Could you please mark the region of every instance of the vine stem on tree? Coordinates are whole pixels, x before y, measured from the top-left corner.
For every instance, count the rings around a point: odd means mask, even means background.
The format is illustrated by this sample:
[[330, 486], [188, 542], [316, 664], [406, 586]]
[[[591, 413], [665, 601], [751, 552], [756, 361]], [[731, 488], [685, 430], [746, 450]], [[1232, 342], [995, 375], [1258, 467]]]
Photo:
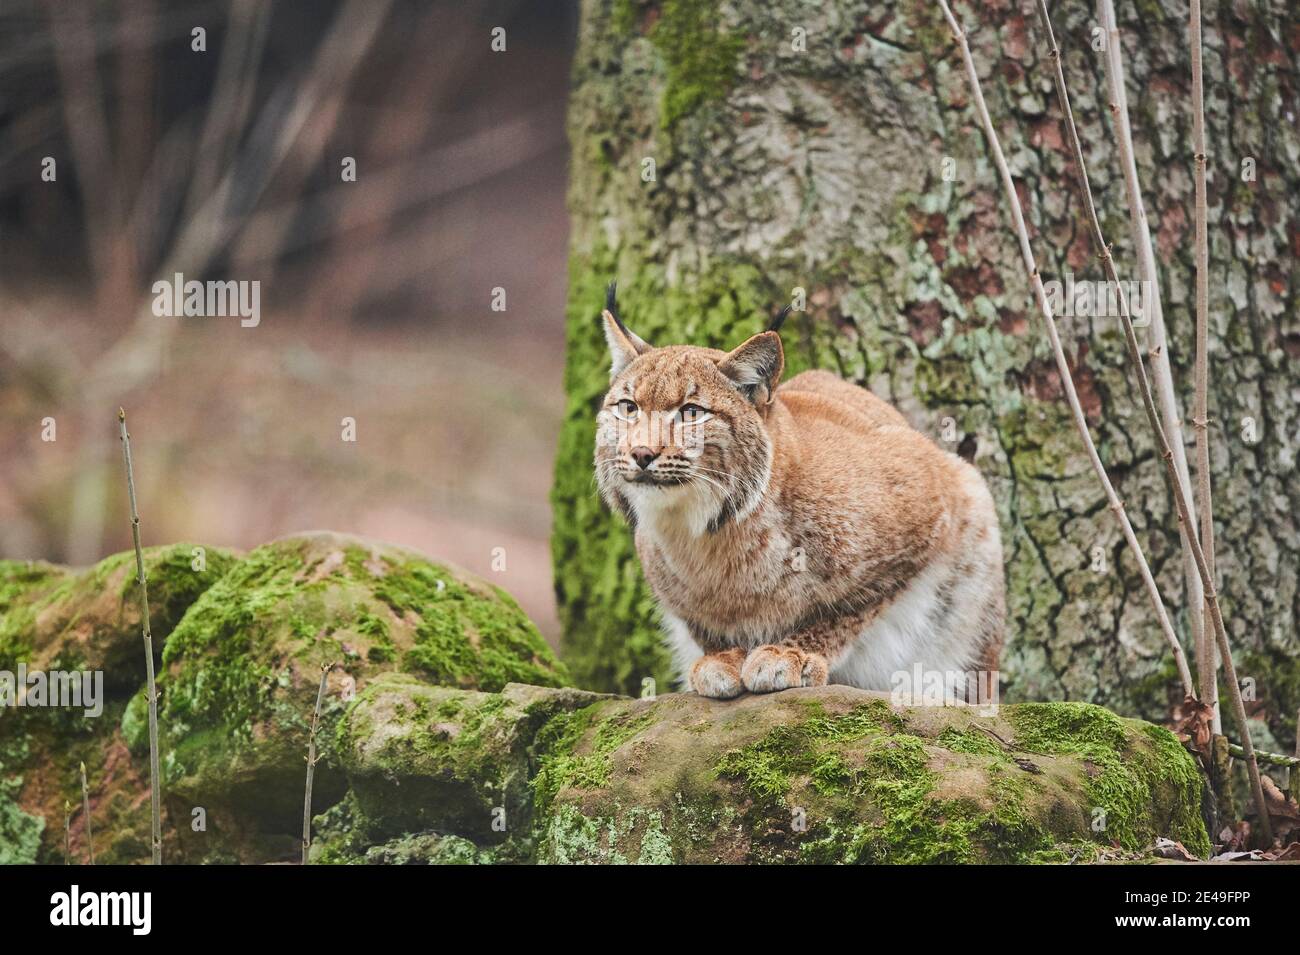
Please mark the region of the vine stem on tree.
[[129, 435], [124, 410], [119, 408], [118, 417], [125, 464], [139, 592], [146, 671], [146, 692], [147, 696], [150, 750], [151, 818], [151, 839], [152, 861], [154, 865], [162, 865], [162, 856], [157, 701], [147, 583], [141, 544], [140, 523], [138, 512]]
[[966, 37], [946, 0], [938, 0], [961, 53], [975, 106], [991, 155], [1000, 175], [1019, 242], [1023, 261], [1043, 319], [1071, 414], [1093, 470], [1104, 490], [1110, 509], [1118, 522], [1127, 545], [1135, 559], [1145, 588], [1156, 614], [1163, 636], [1173, 655], [1186, 697], [1195, 697], [1194, 685], [1184, 652], [1172, 625], [1150, 568], [1129, 519], [1098, 454], [1077, 394], [1071, 370], [1062, 346], [1054, 314], [1033, 254], [1018, 195], [997, 135], [992, 124]]
[[309, 737], [303, 819], [302, 854], [302, 864], [307, 866], [311, 841], [312, 795], [315, 765], [318, 761], [316, 743], [320, 714], [328, 676], [335, 665], [331, 663], [321, 665], [321, 674]]
[[[1173, 455], [1154, 402], [1149, 379], [1136, 336], [1124, 288], [1119, 281], [1110, 249], [1105, 240], [1092, 196], [1086, 165], [1064, 78], [1062, 59], [1044, 0], [1038, 0], [1038, 13], [1048, 40], [1057, 93], [1073, 153], [1085, 214], [1108, 279], [1115, 289], [1126, 342], [1144, 409], [1158, 445], [1180, 521], [1189, 527], [1193, 526], [1188, 502], [1173, 464]], [[1230, 699], [1238, 726], [1261, 829], [1268, 844], [1273, 842], [1272, 828], [1240, 689], [1229, 646], [1212, 574], [1202, 545], [1193, 534], [1187, 534], [1204, 588], [1206, 607], [1222, 659]], [[1198, 480], [1207, 476], [1198, 473]]]
[[[1127, 102], [1123, 54], [1113, 0], [1098, 0], [1098, 17], [1105, 32], [1105, 54], [1103, 58], [1109, 93], [1109, 102], [1123, 174], [1130, 221], [1130, 228], [1144, 289], [1143, 298], [1149, 323], [1148, 350], [1157, 401], [1174, 456], [1174, 461], [1185, 496], [1192, 500], [1192, 487], [1169, 353], [1156, 260], [1138, 174]], [[1178, 523], [1183, 562], [1185, 592], [1201, 700], [1214, 707], [1213, 731], [1221, 734], [1221, 714], [1218, 708], [1217, 667], [1213, 637], [1205, 627], [1203, 589], [1187, 537], [1188, 533], [1196, 533], [1195, 526]]]

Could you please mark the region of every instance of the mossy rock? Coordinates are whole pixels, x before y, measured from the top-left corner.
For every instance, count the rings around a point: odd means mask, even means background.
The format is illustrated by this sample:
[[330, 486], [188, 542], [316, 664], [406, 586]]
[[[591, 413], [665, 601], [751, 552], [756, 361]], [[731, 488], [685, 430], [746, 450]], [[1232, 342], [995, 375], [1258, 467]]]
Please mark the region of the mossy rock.
[[1147, 723], [1122, 719], [1098, 706], [1070, 703], [1008, 705], [992, 716], [967, 708], [895, 707], [884, 696], [844, 687], [795, 690], [722, 704], [691, 695], [592, 706], [543, 761], [535, 786], [546, 807], [539, 835], [538, 860], [562, 862], [739, 862], [1016, 863], [1090, 859], [1109, 848], [1141, 853], [1160, 835], [1180, 840], [1193, 852], [1209, 853], [1209, 841], [1200, 815], [1202, 787], [1194, 762], [1169, 732]]
[[[335, 725], [350, 699], [382, 673], [405, 672], [425, 683], [496, 692], [512, 681], [560, 687], [567, 675], [533, 624], [503, 590], [452, 566], [433, 563], [411, 551], [346, 535], [315, 533], [281, 539], [253, 550], [191, 607], [168, 641], [159, 678], [162, 769], [168, 802], [175, 818], [188, 819], [196, 806], [207, 810], [208, 831], [182, 834], [186, 858], [257, 860], [293, 855], [300, 833], [305, 751], [322, 664], [335, 663], [324, 699], [315, 785], [316, 805], [326, 807], [342, 798], [346, 788], [334, 741]], [[123, 726], [134, 752], [146, 750], [145, 705], [142, 694], [129, 706]]]
[[[325, 532], [283, 539], [238, 558], [209, 549], [208, 570], [224, 561], [221, 579], [196, 583], [177, 571], [190, 567], [191, 545], [149, 550], [154, 635], [164, 647], [159, 677], [165, 806], [164, 851], [167, 861], [250, 862], [297, 857], [306, 744], [322, 664], [332, 663], [323, 708], [315, 792], [315, 861], [349, 863], [660, 862], [1043, 862], [1140, 857], [1162, 835], [1204, 855], [1210, 848], [1201, 816], [1202, 783], [1192, 759], [1166, 730], [1083, 703], [1014, 704], [984, 715], [979, 709], [893, 706], [886, 697], [845, 687], [805, 689], [722, 702], [682, 694], [635, 700], [564, 688], [565, 671], [510, 597], [478, 578], [402, 549]], [[5, 861], [62, 861], [64, 802], [79, 803], [78, 763], [87, 763], [98, 862], [134, 862], [148, 858], [147, 717], [143, 694], [111, 690], [98, 720], [65, 710], [25, 709], [0, 719], [0, 839]], [[80, 574], [44, 564], [0, 563], [0, 631], [17, 660], [113, 661], [122, 640], [121, 682], [140, 669], [127, 554]], [[84, 855], [84, 823], [73, 811], [73, 857]], [[205, 831], [190, 826], [197, 808], [204, 809]]]
[[352, 789], [341, 807], [317, 820], [326, 834], [316, 858], [323, 862], [535, 861], [549, 863], [1031, 863], [1143, 858], [1158, 836], [1173, 838], [1203, 856], [1210, 848], [1201, 814], [1202, 782], [1192, 758], [1167, 730], [1084, 703], [1011, 704], [986, 715], [977, 709], [893, 706], [886, 696], [844, 687], [805, 689], [722, 702], [685, 694], [638, 700], [523, 687], [487, 694], [429, 688], [407, 680], [387, 678], [361, 696], [338, 731]]
[[[104, 675], [103, 712], [97, 717], [87, 717], [82, 709], [24, 708], [3, 713], [0, 725], [0, 861], [63, 862], [65, 803], [72, 805], [71, 838], [73, 861], [88, 858], [81, 804], [79, 764], [87, 764], [97, 863], [129, 863], [149, 859], [148, 763], [131, 757], [119, 728], [128, 699], [144, 680], [140, 619], [133, 550], [111, 556], [82, 572], [42, 562], [0, 561], [0, 668], [13, 671], [22, 662], [31, 670], [71, 669], [101, 671]], [[202, 592], [232, 567], [237, 558], [228, 550], [182, 543], [144, 549], [155, 655], [159, 657], [173, 627]]]
[[[142, 636], [134, 550], [112, 555], [80, 573], [43, 562], [0, 561], [0, 665], [12, 670], [21, 661], [31, 669], [82, 669], [103, 671], [107, 691], [133, 691], [143, 679]], [[236, 557], [228, 550], [181, 543], [143, 549], [155, 655], [159, 661], [166, 638], [190, 605], [234, 564]]]
[[406, 674], [383, 676], [361, 693], [338, 728], [337, 749], [350, 786], [355, 816], [370, 841], [433, 829], [468, 837], [480, 844], [499, 844], [531, 829], [532, 777], [535, 770], [534, 740], [539, 730], [558, 714], [576, 711], [606, 697], [578, 690], [510, 684], [500, 693], [485, 693], [422, 685]]

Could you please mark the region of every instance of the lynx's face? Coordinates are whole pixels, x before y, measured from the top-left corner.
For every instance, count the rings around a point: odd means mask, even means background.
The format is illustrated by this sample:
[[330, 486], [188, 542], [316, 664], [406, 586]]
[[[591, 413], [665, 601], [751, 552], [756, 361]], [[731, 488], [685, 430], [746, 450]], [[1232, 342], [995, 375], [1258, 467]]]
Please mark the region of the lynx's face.
[[694, 534], [717, 529], [728, 520], [745, 516], [759, 502], [769, 480], [772, 450], [763, 417], [783, 364], [779, 337], [771, 331], [755, 337], [731, 353], [689, 346], [651, 347], [632, 334], [608, 310], [603, 314], [612, 357], [611, 384], [598, 413], [595, 461], [597, 481], [605, 501], [635, 523], [670, 516]]

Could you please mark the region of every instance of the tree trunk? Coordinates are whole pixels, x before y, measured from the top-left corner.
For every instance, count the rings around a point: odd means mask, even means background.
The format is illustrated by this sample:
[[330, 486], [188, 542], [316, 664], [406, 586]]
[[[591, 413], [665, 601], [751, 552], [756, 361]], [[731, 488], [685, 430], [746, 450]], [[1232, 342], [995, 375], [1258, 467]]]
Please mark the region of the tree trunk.
[[[629, 530], [601, 507], [591, 473], [595, 405], [607, 385], [605, 345], [596, 321], [605, 283], [617, 278], [623, 317], [648, 341], [734, 347], [804, 289], [808, 305], [786, 324], [787, 376], [810, 366], [833, 369], [893, 402], [917, 428], [951, 449], [973, 441], [1002, 517], [1008, 593], [1008, 642], [1001, 666], [1008, 699], [1085, 699], [1151, 717], [1161, 717], [1177, 682], [1146, 596], [1071, 423], [1040, 321], [1034, 314], [1003, 198], [972, 111], [959, 61], [937, 3], [837, 0], [753, 4], [584, 0], [570, 113], [572, 239], [568, 317], [567, 411], [556, 472], [554, 558], [567, 658], [583, 686], [632, 692], [669, 676], [650, 595], [637, 567]], [[1292, 737], [1300, 687], [1296, 449], [1300, 432], [1300, 271], [1300, 135], [1297, 130], [1300, 35], [1282, 3], [1210, 2], [1204, 10], [1209, 187], [1212, 462], [1220, 587], [1240, 675], [1279, 738]], [[1178, 400], [1186, 420], [1193, 404], [1193, 166], [1185, 3], [1145, 0], [1118, 10], [1139, 173], [1154, 236]], [[1098, 282], [1104, 278], [1081, 223], [1042, 38], [1028, 3], [958, 4], [1023, 201], [1045, 280]], [[1128, 368], [1117, 316], [1060, 318], [1078, 389], [1100, 449], [1191, 653], [1176, 516]], [[1138, 279], [1091, 3], [1061, 0], [1053, 13], [1102, 218], [1122, 279]]]

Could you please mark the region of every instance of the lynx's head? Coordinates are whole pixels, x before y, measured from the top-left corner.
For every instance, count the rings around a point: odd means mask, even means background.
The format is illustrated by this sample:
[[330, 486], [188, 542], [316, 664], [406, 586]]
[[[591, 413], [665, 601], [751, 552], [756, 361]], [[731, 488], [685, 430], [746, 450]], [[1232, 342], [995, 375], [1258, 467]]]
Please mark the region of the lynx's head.
[[751, 338], [730, 352], [685, 345], [652, 347], [629, 330], [619, 317], [611, 284], [602, 318], [611, 357], [610, 386], [598, 414], [595, 459], [597, 481], [605, 501], [634, 523], [666, 519], [692, 534], [716, 531], [730, 520], [743, 518], [758, 504], [769, 483], [773, 447], [765, 423], [785, 362], [776, 330], [785, 313], [766, 331]]

